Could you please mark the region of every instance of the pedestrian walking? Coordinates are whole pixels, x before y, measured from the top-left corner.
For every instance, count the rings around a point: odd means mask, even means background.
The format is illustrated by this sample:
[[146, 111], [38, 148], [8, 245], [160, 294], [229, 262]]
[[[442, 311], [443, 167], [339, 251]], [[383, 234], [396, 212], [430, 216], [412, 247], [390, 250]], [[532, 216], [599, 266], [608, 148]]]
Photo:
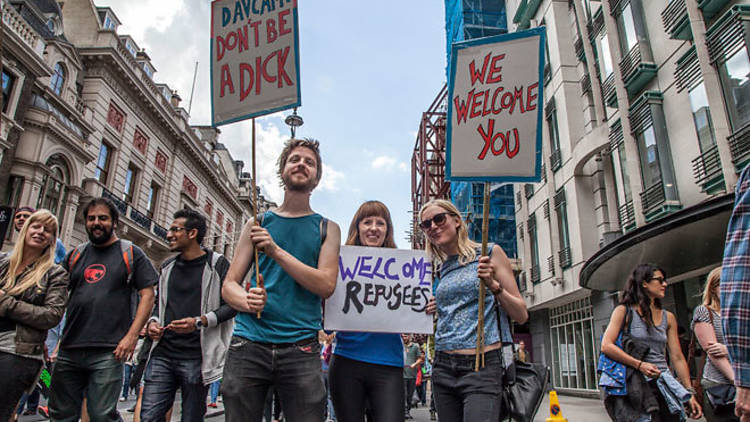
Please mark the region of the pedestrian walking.
[[147, 332], [153, 341], [149, 361], [146, 368], [141, 413], [141, 422], [162, 421], [173, 403], [177, 388], [181, 391], [182, 404], [181, 421], [203, 421], [207, 410], [206, 400], [210, 384], [221, 378], [233, 327], [232, 320], [236, 313], [221, 297], [221, 289], [230, 264], [224, 256], [201, 246], [207, 230], [206, 218], [196, 210], [182, 209], [175, 213], [167, 234], [170, 250], [179, 254], [162, 264], [159, 278], [157, 303], [147, 324]]
[[729, 222], [721, 276], [721, 312], [726, 343], [735, 378], [736, 391], [735, 412], [742, 422], [750, 422], [750, 315], [748, 311], [750, 307], [750, 165], [747, 165], [741, 174], [736, 187], [734, 207]]
[[402, 334], [404, 349], [403, 379], [405, 395], [404, 419], [413, 419], [410, 412], [414, 402], [414, 395], [416, 388], [417, 375], [422, 361], [420, 359], [421, 351], [418, 344], [413, 341], [413, 336], [409, 334]]
[[[703, 414], [692, 389], [688, 367], [679, 342], [676, 318], [672, 313], [662, 308], [661, 300], [665, 295], [667, 284], [667, 276], [664, 270], [652, 264], [640, 264], [632, 272], [620, 297], [620, 303], [614, 310], [602, 339], [601, 351], [610, 359], [625, 365], [633, 370], [641, 372], [647, 378], [627, 376], [627, 399], [619, 400], [610, 395], [604, 404], [613, 421], [636, 420], [641, 414], [648, 414], [652, 422], [683, 420], [686, 412], [683, 406], [687, 406], [687, 415], [698, 420]], [[617, 345], [618, 334], [624, 330], [634, 342], [642, 346], [641, 351], [635, 357], [622, 349], [628, 345]], [[671, 376], [666, 353], [679, 379], [679, 383]]]
[[[333, 353], [329, 375], [333, 405], [340, 422], [363, 422], [368, 407], [373, 422], [389, 422], [402, 420], [404, 416], [405, 403], [403, 373], [404, 357], [403, 343], [398, 333], [338, 332], [335, 337]], [[379, 201], [366, 201], [356, 211], [350, 224], [345, 245], [396, 248], [393, 225], [390, 213], [386, 205]]]
[[[724, 404], [712, 403], [716, 400], [708, 396], [721, 397], [728, 390], [734, 391], [734, 374], [728, 357], [728, 353], [723, 332], [719, 295], [721, 266], [712, 270], [708, 275], [704, 289], [702, 304], [695, 308], [691, 325], [694, 334], [706, 356], [700, 381], [704, 396], [703, 407], [705, 417], [708, 422], [734, 422], [740, 419], [734, 415], [734, 406], [729, 406], [729, 402]], [[731, 402], [734, 402], [734, 394], [731, 394]]]
[[90, 419], [97, 422], [119, 422], [120, 416], [116, 407], [122, 383], [122, 364], [133, 354], [140, 331], [148, 318], [154, 303], [153, 285], [158, 281], [158, 275], [143, 251], [131, 242], [119, 239], [115, 232], [119, 223], [119, 213], [115, 205], [107, 198], [94, 198], [83, 207], [83, 214], [89, 241], [73, 249], [63, 261], [63, 265], [70, 274], [70, 297], [60, 350], [52, 376], [49, 405], [51, 421], [70, 422], [80, 419], [84, 394]]
[[[508, 316], [519, 323], [523, 323], [529, 318], [525, 303], [520, 294], [507, 256], [499, 245], [490, 245], [489, 256], [481, 256], [479, 245], [469, 239], [466, 225], [455, 206], [447, 200], [431, 200], [420, 209], [420, 226], [427, 238], [427, 252], [441, 272], [435, 296], [427, 306], [427, 313], [437, 313], [437, 320], [432, 380], [438, 416], [441, 421], [472, 422], [497, 421], [503, 413], [501, 395], [503, 374], [502, 343], [512, 343]], [[489, 291], [485, 297], [484, 310], [485, 365], [475, 372], [475, 357], [477, 342], [477, 322], [479, 302], [479, 282], [483, 282]]]
[[53, 262], [58, 229], [57, 219], [47, 210], [40, 210], [31, 214], [25, 221], [19, 233], [19, 237], [12, 251], [0, 259], [0, 377], [3, 381], [3, 392], [0, 396], [0, 421], [10, 420], [24, 392], [34, 386], [45, 359], [44, 342], [48, 330], [56, 326], [62, 318], [68, 297], [67, 288], [69, 279], [65, 270]]
[[[223, 290], [224, 299], [238, 311], [233, 338], [228, 351], [223, 380], [224, 403], [227, 421], [260, 422], [268, 389], [274, 387], [279, 395], [285, 417], [294, 422], [320, 422], [324, 418], [326, 403], [325, 387], [321, 375], [320, 348], [317, 336], [322, 320], [321, 301], [333, 293], [337, 281], [340, 238], [339, 226], [310, 209], [310, 196], [323, 174], [318, 141], [294, 139], [287, 142], [278, 160], [278, 173], [284, 187], [284, 199], [281, 206], [248, 222], [243, 229]], [[259, 252], [258, 268], [266, 287], [253, 287], [246, 291], [241, 285], [253, 261], [254, 247]], [[258, 286], [254, 272], [251, 278], [251, 285]]]
[[515, 352], [515, 359], [522, 362], [528, 363], [530, 360], [527, 350], [525, 348], [525, 343], [522, 339], [521, 341], [519, 341], [517, 350]]

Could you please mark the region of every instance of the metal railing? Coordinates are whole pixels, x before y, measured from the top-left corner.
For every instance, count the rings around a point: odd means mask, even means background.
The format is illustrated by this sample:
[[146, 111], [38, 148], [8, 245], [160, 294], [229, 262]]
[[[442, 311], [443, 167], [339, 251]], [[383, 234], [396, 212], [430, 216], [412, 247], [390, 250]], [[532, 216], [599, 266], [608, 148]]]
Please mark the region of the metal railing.
[[632, 201], [628, 201], [623, 205], [619, 207], [618, 211], [618, 215], [620, 223], [621, 228], [624, 231], [636, 225], [635, 218], [634, 207]]
[[127, 216], [133, 223], [151, 233], [165, 242], [167, 241], [167, 229], [155, 222], [145, 214], [141, 212], [120, 198], [115, 194], [104, 187], [102, 190], [102, 197], [106, 198], [112, 201], [122, 216]]
[[661, 13], [663, 25], [666, 33], [672, 38], [676, 35], [675, 32], [683, 25], [684, 21], [688, 18], [685, 0], [673, 0], [668, 3], [666, 7]]
[[742, 166], [750, 160], [750, 123], [731, 134], [728, 138], [728, 141], [733, 162], [738, 172], [742, 170]]
[[696, 184], [702, 187], [714, 179], [722, 175], [722, 168], [717, 145], [713, 145], [699, 156], [692, 160], [693, 173], [695, 178]]
[[577, 58], [582, 62], [585, 62], [585, 52], [583, 43], [583, 39], [579, 36], [574, 43], [574, 47]]
[[604, 99], [604, 103], [610, 103], [610, 99], [616, 97], [615, 86], [615, 82], [614, 71], [606, 78], [602, 84], [602, 92]]
[[564, 268], [570, 267], [572, 260], [571, 251], [570, 247], [565, 247], [558, 252], [558, 256], [560, 263], [561, 267]]
[[561, 153], [560, 149], [555, 149], [551, 154], [550, 156], [551, 168], [553, 172], [561, 168], [562, 164], [562, 160]]
[[553, 274], [554, 274], [554, 269], [555, 265], [554, 260], [554, 255], [552, 255], [547, 258], [548, 273], [549, 272]]
[[524, 188], [525, 197], [528, 199], [532, 197], [534, 193], [534, 188], [532, 184], [526, 184], [525, 183]]
[[152, 223], [153, 223], [151, 219], [131, 206], [130, 209], [130, 219], [143, 228], [147, 230], [150, 230]]
[[102, 197], [109, 199], [113, 202], [118, 210], [122, 215], [126, 215], [127, 210], [128, 206], [127, 203], [117, 196], [112, 192], [105, 188], [104, 188], [102, 193]]
[[629, 52], [620, 62], [620, 67], [622, 74], [623, 83], [627, 84], [636, 72], [638, 68], [642, 61], [640, 47], [637, 43]]
[[536, 284], [537, 283], [541, 280], [540, 273], [540, 269], [538, 265], [534, 266], [532, 266], [530, 270], [530, 277], [532, 281], [532, 283]]
[[666, 200], [664, 186], [662, 182], [659, 182], [646, 189], [640, 194], [643, 207], [643, 213], [647, 214], [654, 210], [663, 205]]

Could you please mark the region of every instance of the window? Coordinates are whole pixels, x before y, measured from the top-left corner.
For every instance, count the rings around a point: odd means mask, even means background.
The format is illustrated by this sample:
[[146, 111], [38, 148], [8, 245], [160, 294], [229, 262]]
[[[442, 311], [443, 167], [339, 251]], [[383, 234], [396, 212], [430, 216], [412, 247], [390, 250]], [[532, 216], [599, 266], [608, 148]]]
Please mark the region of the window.
[[136, 182], [138, 170], [133, 164], [130, 164], [127, 169], [125, 181], [125, 187], [123, 196], [123, 200], [128, 203], [132, 203], [134, 197]]
[[536, 217], [535, 213], [532, 213], [529, 218], [527, 222], [528, 231], [529, 235], [531, 258], [532, 270], [532, 282], [537, 284], [540, 280], [539, 257], [538, 245], [536, 221]]
[[12, 91], [16, 81], [16, 77], [3, 69], [2, 72], [2, 112], [6, 112], [9, 108], [10, 99]]
[[46, 165], [49, 173], [45, 176], [42, 191], [36, 208], [44, 208], [55, 214], [59, 222], [63, 221], [70, 177], [70, 173], [67, 165], [61, 155], [54, 155], [48, 159]]
[[126, 48], [131, 54], [134, 58], [136, 56], [137, 52], [136, 48], [133, 43], [129, 40], [127, 40], [125, 44]]
[[150, 188], [148, 196], [147, 209], [147, 215], [150, 219], [154, 219], [154, 217], [156, 210], [160, 188], [156, 183], [152, 182]]
[[620, 144], [617, 148], [617, 153], [618, 159], [616, 163], [620, 170], [623, 192], [624, 202], [626, 203], [632, 201], [632, 196], [629, 176], [627, 168], [627, 160], [626, 160], [624, 143], [620, 143]]
[[63, 87], [65, 80], [65, 71], [62, 63], [58, 62], [55, 66], [54, 73], [51, 78], [50, 83], [50, 88], [57, 96], [61, 95]]
[[152, 69], [148, 64], [144, 62], [142, 67], [143, 67], [144, 72], [146, 73], [149, 78], [152, 78], [154, 73]]
[[653, 125], [641, 132], [637, 136], [638, 144], [641, 162], [642, 175], [645, 189], [661, 183], [662, 179], [659, 161], [659, 157]]
[[726, 104], [728, 109], [733, 131], [739, 130], [750, 122], [750, 60], [748, 56], [747, 48], [741, 48], [724, 62], [719, 67], [719, 71]]
[[12, 207], [15, 207], [19, 205], [20, 197], [23, 189], [24, 181], [24, 176], [11, 175], [8, 182], [8, 186], [7, 195], [5, 199], [4, 203]]
[[620, 39], [620, 44], [622, 55], [627, 56], [630, 51], [637, 45], [638, 39], [635, 27], [632, 8], [629, 2], [622, 10], [617, 18], [617, 22]]
[[546, 121], [549, 132], [551, 152], [551, 167], [554, 172], [561, 167], [562, 163], [560, 148], [558, 124], [556, 110], [553, 106], [548, 113]]
[[104, 25], [104, 29], [111, 30], [115, 30], [116, 25], [115, 24], [115, 23], [108, 14], [106, 15], [105, 16]]
[[705, 152], [715, 145], [715, 141], [713, 128], [710, 111], [707, 99], [704, 83], [701, 82], [689, 92], [689, 99], [694, 122], [701, 152]]
[[107, 182], [112, 151], [110, 146], [103, 142], [101, 143], [100, 149], [95, 171], [95, 178], [101, 183], [105, 185]]
[[554, 196], [554, 202], [558, 226], [558, 232], [560, 244], [560, 263], [563, 268], [569, 267], [571, 263], [570, 248], [570, 243], [567, 212], [565, 192], [563, 188]]
[[604, 34], [600, 40], [600, 44], [601, 70], [603, 74], [603, 78], [606, 79], [609, 75], [613, 73], [613, 67], [611, 55], [608, 40], [608, 35]]
[[595, 347], [594, 336], [594, 329], [593, 308], [588, 297], [558, 307], [550, 309], [550, 340], [552, 356], [552, 383], [553, 387], [597, 391], [596, 358], [599, 350]]

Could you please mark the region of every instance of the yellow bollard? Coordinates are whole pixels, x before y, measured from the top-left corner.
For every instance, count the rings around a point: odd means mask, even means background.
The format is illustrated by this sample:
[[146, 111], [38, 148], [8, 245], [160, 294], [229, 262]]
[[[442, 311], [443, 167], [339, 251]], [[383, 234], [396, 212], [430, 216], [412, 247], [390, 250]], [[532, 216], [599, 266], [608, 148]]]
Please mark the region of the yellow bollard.
[[551, 390], [549, 394], [550, 408], [550, 417], [545, 420], [548, 422], [567, 422], [567, 419], [563, 417], [557, 394], [555, 390]]

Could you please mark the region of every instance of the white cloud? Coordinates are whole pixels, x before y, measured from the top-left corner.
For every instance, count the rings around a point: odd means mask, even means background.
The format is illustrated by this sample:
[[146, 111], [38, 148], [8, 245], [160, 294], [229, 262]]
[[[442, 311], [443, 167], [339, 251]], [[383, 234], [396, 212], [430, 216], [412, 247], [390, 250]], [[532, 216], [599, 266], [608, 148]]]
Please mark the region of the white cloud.
[[399, 170], [400, 170], [404, 172], [408, 172], [409, 171], [409, 167], [407, 163], [406, 162], [403, 162], [399, 163]]
[[391, 170], [395, 165], [397, 160], [393, 157], [384, 155], [382, 155], [375, 158], [371, 163], [371, 167], [375, 169]]
[[329, 165], [323, 164], [323, 173], [320, 182], [318, 186], [319, 189], [334, 192], [338, 191], [340, 189], [339, 184], [344, 178], [344, 173], [336, 170]]

